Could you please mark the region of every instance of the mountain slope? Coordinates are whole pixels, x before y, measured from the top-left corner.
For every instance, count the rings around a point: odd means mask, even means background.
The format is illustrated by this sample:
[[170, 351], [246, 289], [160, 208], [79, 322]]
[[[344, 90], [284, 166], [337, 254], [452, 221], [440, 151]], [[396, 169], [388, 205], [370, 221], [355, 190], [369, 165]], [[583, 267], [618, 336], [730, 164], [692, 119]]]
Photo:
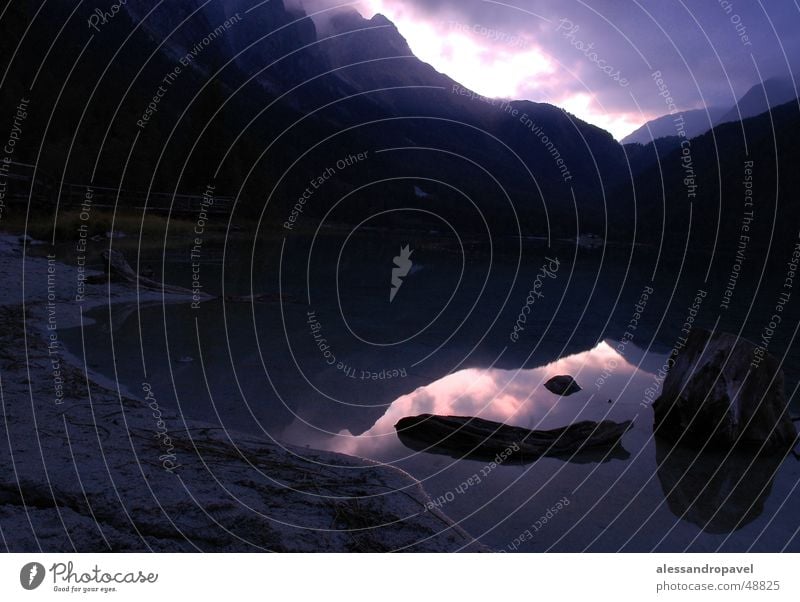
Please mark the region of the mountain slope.
[[[562, 223], [547, 216], [565, 213], [573, 223], [572, 189], [580, 201], [582, 223], [600, 219], [605, 189], [625, 168], [623, 151], [610, 135], [548, 104], [516, 103], [504, 105], [478, 97], [415, 57], [394, 25], [381, 14], [367, 20], [351, 8], [330, 13], [318, 30], [312, 21], [274, 1], [250, 23], [248, 31], [237, 23], [218, 49], [222, 56], [213, 58], [217, 63], [234, 59], [240, 73], [223, 78], [232, 85], [256, 74], [260, 90], [250, 89], [249, 96], [289, 111], [301, 111], [299, 119], [320, 128], [317, 139], [334, 136], [330, 146], [311, 152], [291, 175], [292, 187], [338, 159], [347, 148], [406, 148], [429, 149], [402, 153], [400, 161], [390, 161], [388, 154], [371, 162], [369, 173], [350, 172], [323, 193], [335, 198], [369, 181], [401, 177], [411, 181], [414, 177], [440, 181], [436, 196], [445, 211], [458, 214], [464, 196], [478, 199], [496, 215], [498, 207], [505, 207], [501, 223], [519, 213], [526, 229], [535, 228], [539, 234]], [[242, 10], [234, 1], [222, 8], [209, 6], [201, 10], [201, 23], [181, 34], [168, 37], [172, 54], [186, 53], [201, 33]], [[146, 27], [157, 42], [169, 34], [176, 18], [162, 20], [156, 15]], [[383, 187], [381, 196], [399, 204], [414, 187]], [[272, 131], [294, 124], [271, 118]], [[570, 167], [572, 177], [566, 180], [558, 158]], [[329, 202], [326, 198], [308, 211], [323, 211]], [[273, 30], [280, 30], [277, 39], [258, 40]], [[145, 2], [131, 0], [133, 11], [144, 10]], [[456, 183], [469, 185], [465, 191], [446, 189]], [[202, 70], [211, 53], [199, 57], [197, 64]], [[350, 209], [352, 214], [362, 212], [364, 200]], [[563, 225], [566, 232], [574, 232], [576, 224]], [[302, 148], [304, 136], [291, 136]], [[271, 61], [275, 67], [262, 70]], [[289, 199], [296, 194], [286, 189]], [[486, 170], [476, 172], [475, 164]]]
[[[580, 229], [603, 233], [607, 216], [627, 211], [608, 191], [628, 172], [622, 147], [607, 133], [554, 106], [523, 101], [505, 102], [479, 97], [412, 55], [400, 32], [382, 15], [367, 19], [350, 9], [333, 13], [318, 27], [309, 17], [277, 0], [256, 5], [244, 0], [209, 3], [189, 0], [177, 6], [129, 0], [116, 17], [93, 33], [90, 52], [80, 53], [87, 40], [85, 29], [66, 27], [45, 64], [37, 90], [43, 99], [61, 99], [43, 146], [39, 170], [57, 180], [102, 186], [199, 193], [213, 180], [218, 195], [238, 195], [237, 216], [250, 220], [259, 215], [266, 224], [282, 224], [311, 180], [350, 156], [365, 152], [371, 158], [352, 169], [340, 169], [304, 209], [305, 225], [337, 208], [327, 219], [341, 223], [359, 223], [369, 211], [410, 207], [436, 213], [460, 228], [484, 231], [487, 223], [502, 232], [573, 236]], [[28, 43], [17, 55], [8, 81], [29, 80], [60, 23], [44, 22], [31, 31]], [[25, 31], [33, 13], [23, 5], [13, 4], [8, 16], [12, 30]], [[33, 162], [38, 153], [33, 134], [18, 146], [18, 160]], [[31, 124], [46, 124], [52, 107], [43, 101], [31, 108]], [[22, 89], [3, 97], [3, 109], [12, 112]], [[93, 8], [80, 5], [72, 19], [85, 24]], [[13, 54], [13, 36], [2, 43], [5, 57]], [[68, 72], [70, 94], [60, 98], [59, 91]], [[50, 13], [56, 20], [69, 18], [68, 8]], [[399, 210], [395, 219], [418, 220]], [[415, 195], [416, 186], [428, 196]]]
[[712, 108], [686, 111], [675, 115], [666, 115], [647, 122], [639, 128], [621, 140], [622, 144], [638, 143], [645, 145], [659, 138], [678, 135], [675, 120], [681, 116], [685, 119], [684, 128], [688, 137], [692, 138], [702, 134], [709, 130], [723, 115], [727, 113], [728, 109], [720, 107], [710, 107]]
[[[796, 167], [800, 157], [800, 145], [796, 133], [800, 127], [800, 108], [795, 100], [743, 121], [718, 125], [712, 131], [691, 140], [691, 155], [697, 189], [695, 197], [689, 198], [681, 149], [666, 150], [658, 162], [642, 170], [635, 178], [634, 185], [637, 197], [642, 236], [641, 242], [652, 242], [663, 229], [668, 244], [681, 246], [688, 240], [691, 247], [711, 249], [725, 257], [734, 255], [744, 232], [749, 255], [755, 249], [765, 250], [769, 246], [785, 245], [797, 239], [800, 220], [800, 176]], [[751, 223], [746, 220], [751, 209], [754, 215]]]
[[736, 105], [719, 118], [717, 124], [735, 122], [762, 114], [770, 109], [791, 101], [800, 95], [790, 79], [780, 78], [770, 78], [759, 84], [755, 85], [738, 101]]
[[684, 128], [689, 139], [704, 134], [714, 126], [731, 122], [735, 122], [764, 113], [771, 107], [775, 107], [795, 99], [799, 95], [791, 80], [786, 78], [770, 78], [753, 86], [739, 99], [736, 105], [730, 108], [716, 107], [686, 111], [675, 115], [664, 115], [648, 122], [621, 140], [622, 145], [636, 143], [647, 145], [653, 140], [663, 137], [678, 135], [675, 119], [681, 116], [685, 119]]

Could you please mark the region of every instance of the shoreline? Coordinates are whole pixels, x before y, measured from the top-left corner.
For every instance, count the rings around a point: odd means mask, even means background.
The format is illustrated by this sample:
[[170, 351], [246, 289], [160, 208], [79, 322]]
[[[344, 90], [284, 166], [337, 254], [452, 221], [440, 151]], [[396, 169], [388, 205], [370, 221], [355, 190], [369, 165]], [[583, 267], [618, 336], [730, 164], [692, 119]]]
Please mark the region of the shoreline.
[[343, 454], [297, 448], [188, 419], [150, 402], [85, 369], [81, 359], [66, 352], [56, 337], [59, 330], [80, 325], [82, 314], [105, 305], [187, 302], [186, 296], [134, 290], [124, 285], [85, 285], [85, 303], [77, 304], [69, 297], [78, 269], [48, 258], [26, 256], [23, 267], [22, 247], [16, 236], [0, 234], [0, 276], [11, 282], [24, 282], [25, 291], [10, 287], [0, 294], [0, 332], [3, 348], [0, 358], [4, 404], [3, 423], [8, 443], [0, 454], [1, 461], [12, 468], [0, 484], [0, 518], [3, 524], [16, 526], [3, 532], [10, 552], [177, 551], [278, 551], [303, 552], [384, 551], [489, 551], [441, 512], [425, 510], [430, 498], [418, 481], [401, 470]]

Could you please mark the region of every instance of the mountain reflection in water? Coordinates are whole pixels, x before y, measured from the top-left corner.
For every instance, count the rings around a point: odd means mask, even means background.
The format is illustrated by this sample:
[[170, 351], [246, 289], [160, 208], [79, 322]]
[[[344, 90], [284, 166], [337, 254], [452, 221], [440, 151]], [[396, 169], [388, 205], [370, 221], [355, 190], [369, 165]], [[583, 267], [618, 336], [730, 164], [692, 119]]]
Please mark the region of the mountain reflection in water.
[[[443, 510], [488, 544], [502, 548], [504, 542], [530, 526], [530, 518], [551, 502], [565, 496], [572, 501], [522, 549], [526, 551], [568, 549], [619, 550], [686, 549], [741, 549], [741, 542], [752, 542], [769, 530], [773, 539], [780, 520], [766, 518], [797, 510], [787, 508], [784, 499], [794, 495], [800, 473], [797, 462], [780, 457], [758, 458], [736, 454], [705, 453], [669, 446], [652, 435], [652, 411], [644, 391], [659, 384], [655, 374], [666, 357], [627, 346], [624, 357], [616, 351], [614, 341], [603, 341], [590, 350], [566, 357], [538, 368], [525, 370], [469, 369], [450, 374], [395, 400], [369, 430], [356, 437], [344, 430], [336, 436], [316, 437], [311, 445], [395, 465], [419, 479], [432, 497], [449, 500]], [[601, 456], [582, 464], [544, 457], [528, 465], [500, 464], [489, 475], [486, 461], [456, 459], [409, 448], [400, 441], [393, 426], [403, 417], [423, 414], [472, 416], [529, 429], [551, 429], [585, 420], [635, 421], [621, 441], [631, 457], [604, 463]], [[566, 398], [549, 392], [543, 385], [550, 377], [561, 374], [573, 375], [583, 390]], [[471, 476], [488, 474], [463, 495], [453, 495]], [[778, 482], [782, 497], [769, 500]], [[780, 536], [789, 542], [791, 533]]]
[[[636, 368], [643, 357], [640, 351], [634, 363], [624, 358], [612, 348], [613, 342], [602, 341], [592, 350], [565, 357], [539, 368], [523, 370], [467, 369], [446, 376], [395, 400], [380, 419], [366, 432], [356, 437], [345, 431], [323, 443], [327, 449], [369, 458], [381, 459], [399, 446], [394, 426], [402, 417], [424, 414], [471, 416], [533, 430], [551, 429], [582, 420], [610, 420], [621, 421], [635, 419], [644, 409], [634, 393], [653, 385], [654, 377], [645, 367]], [[584, 389], [566, 398], [552, 393], [543, 386], [546, 381], [559, 374], [571, 374]], [[646, 363], [658, 366], [657, 358], [650, 357]], [[646, 422], [650, 419], [648, 408], [641, 418]]]

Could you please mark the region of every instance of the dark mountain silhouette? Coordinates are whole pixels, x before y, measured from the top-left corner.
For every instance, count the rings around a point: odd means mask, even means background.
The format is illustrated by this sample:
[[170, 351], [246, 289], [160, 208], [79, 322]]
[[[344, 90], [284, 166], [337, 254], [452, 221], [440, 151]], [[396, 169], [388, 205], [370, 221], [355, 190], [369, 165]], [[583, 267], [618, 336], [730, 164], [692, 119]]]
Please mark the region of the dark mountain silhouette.
[[[312, 180], [342, 161], [344, 166], [304, 206], [302, 224], [312, 228], [329, 210], [328, 222], [354, 224], [373, 211], [394, 210], [395, 225], [440, 230], [426, 215], [434, 213], [458, 228], [484, 233], [488, 225], [497, 237], [525, 234], [571, 236], [591, 231], [619, 241], [633, 240], [632, 214], [648, 225], [647, 242], [653, 242], [663, 227], [676, 232], [685, 204], [677, 137], [642, 145], [619, 145], [610, 134], [552, 105], [522, 101], [507, 102], [478, 96], [415, 57], [394, 25], [380, 14], [368, 20], [352, 10], [331, 11], [319, 24], [277, 0], [255, 6], [243, 0], [203, 3], [196, 0], [154, 8], [143, 0], [129, 0], [124, 9], [96, 31], [84, 26], [93, 11], [88, 7], [56, 7], [32, 26], [20, 48], [16, 47], [35, 10], [27, 2], [12, 3], [7, 10], [8, 35], [0, 39], [3, 58], [13, 57], [3, 90], [2, 109], [12, 115], [21, 97], [31, 95], [29, 115], [14, 159], [38, 164], [39, 173], [61, 181], [147, 190], [202, 192], [213, 179], [218, 194], [238, 196], [236, 219], [280, 227]], [[742, 127], [723, 126], [691, 142], [703, 204], [696, 202], [698, 212], [715, 205], [714, 186], [723, 172], [735, 182], [741, 159]], [[768, 195], [767, 166], [777, 144], [781, 169], [794, 152], [792, 107], [775, 112], [776, 140], [767, 114], [746, 125], [747, 144], [751, 154], [758, 150], [763, 182], [758, 193]], [[141, 122], [160, 87], [165, 91], [145, 123]], [[795, 191], [790, 173], [780, 181], [781, 190]], [[744, 97], [739, 107], [747, 112], [754, 104]], [[664, 201], [670, 206], [666, 223], [661, 218]], [[347, 158], [361, 153], [369, 158], [354, 163]], [[163, 82], [181, 66], [172, 83]]]
[[739, 100], [736, 105], [719, 118], [716, 123], [721, 124], [731, 122], [735, 122], [762, 114], [771, 108], [776, 107], [797, 98], [800, 94], [791, 80], [786, 78], [770, 78], [752, 87]]
[[661, 158], [680, 147], [681, 137], [673, 135], [658, 138], [647, 144], [633, 143], [625, 144], [624, 148], [633, 174], [638, 174], [647, 169], [657, 164]]
[[[318, 217], [350, 192], [330, 220], [346, 222], [363, 218], [364, 207], [428, 206], [435, 198], [439, 212], [462, 227], [485, 230], [485, 215], [502, 231], [573, 236], [580, 227], [602, 232], [608, 189], [626, 169], [623, 150], [609, 134], [551, 105], [526, 102], [504, 103], [481, 98], [413, 56], [398, 30], [383, 15], [365, 19], [351, 9], [330, 14], [319, 31], [312, 20], [274, 0], [245, 14], [252, 2], [199, 3], [195, 1], [155, 8], [142, 0], [130, 0], [120, 13], [96, 32], [80, 26], [65, 28], [42, 68], [30, 121], [42, 127], [64, 80], [91, 32], [91, 52], [84, 52], [71, 75], [69, 97], [62, 98], [47, 136], [40, 171], [73, 182], [87, 182], [117, 186], [127, 160], [125, 185], [164, 190], [203, 191], [214, 172], [219, 194], [240, 195], [239, 213], [256, 216], [266, 207], [265, 223], [281, 223], [311, 179], [348, 155], [371, 150], [371, 160], [358, 169], [344, 170], [315, 196], [304, 215]], [[16, 81], [27, 82], [58, 28], [33, 28], [12, 68]], [[143, 128], [136, 125], [167, 75], [186, 62]], [[13, 5], [9, 17], [23, 32], [32, 13], [23, 5]], [[31, 162], [37, 152], [33, 134], [19, 153]], [[79, 7], [73, 17], [75, 24], [85, 23], [92, 11]], [[2, 100], [5, 108], [13, 108], [19, 89]], [[428, 199], [414, 194], [414, 186], [424, 181]], [[2, 42], [6, 57], [13, 55], [12, 36]], [[49, 14], [54, 20], [70, 16], [66, 8]]]
[[[639, 241], [650, 245], [664, 234], [664, 246], [681, 248], [686, 241], [693, 248], [709, 250], [732, 262], [740, 243], [746, 247], [746, 254], [757, 265], [764, 265], [763, 258], [756, 258], [757, 252], [766, 252], [767, 248], [780, 249], [797, 241], [800, 221], [800, 206], [797, 202], [800, 191], [800, 177], [796, 168], [800, 155], [800, 145], [796, 133], [800, 127], [800, 107], [797, 99], [739, 123], [720, 124], [705, 134], [691, 140], [690, 155], [697, 188], [693, 198], [689, 197], [682, 148], [674, 148], [675, 141], [662, 145], [659, 158], [648, 165], [640, 161], [641, 169], [634, 179], [639, 223]], [[627, 145], [637, 159], [646, 154], [654, 155], [658, 150], [651, 146]], [[627, 186], [621, 186], [618, 194], [631, 194]], [[752, 221], [746, 219], [753, 210]]]

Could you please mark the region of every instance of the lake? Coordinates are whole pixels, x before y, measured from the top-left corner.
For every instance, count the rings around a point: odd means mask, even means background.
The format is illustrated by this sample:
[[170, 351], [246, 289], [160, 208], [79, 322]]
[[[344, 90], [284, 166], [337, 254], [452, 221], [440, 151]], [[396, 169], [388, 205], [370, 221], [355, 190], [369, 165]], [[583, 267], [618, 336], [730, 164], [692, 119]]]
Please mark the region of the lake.
[[[724, 310], [728, 268], [712, 255], [671, 253], [648, 247], [581, 248], [573, 241], [460, 239], [442, 229], [422, 233], [363, 228], [351, 235], [329, 232], [316, 236], [265, 236], [256, 240], [203, 245], [193, 258], [191, 241], [166, 253], [143, 249], [140, 263], [168, 282], [227, 297], [196, 304], [114, 305], [90, 311], [93, 324], [61, 334], [73, 355], [85, 354], [90, 371], [119, 383], [128, 394], [142, 398], [141, 382], [148, 382], [162, 403], [189, 419], [211, 422], [232, 431], [258, 434], [293, 445], [342, 452], [397, 466], [421, 481], [438, 508], [487, 545], [506, 551], [780, 550], [791, 539], [800, 520], [799, 461], [703, 454], [672, 447], [652, 438], [652, 401], [660, 383], [655, 377], [684, 326], [718, 328], [758, 341], [769, 320], [782, 279], [780, 264], [773, 273], [743, 272]], [[422, 413], [475, 416], [528, 428], [549, 429], [581, 420], [635, 420], [619, 449], [607, 457], [539, 460], [525, 465], [494, 464], [406, 448], [393, 429], [398, 419]], [[790, 303], [768, 349], [783, 359], [789, 395], [798, 384], [797, 308]], [[541, 385], [557, 373], [573, 375], [583, 390], [563, 399]], [[261, 295], [257, 303], [242, 301], [244, 295]]]

